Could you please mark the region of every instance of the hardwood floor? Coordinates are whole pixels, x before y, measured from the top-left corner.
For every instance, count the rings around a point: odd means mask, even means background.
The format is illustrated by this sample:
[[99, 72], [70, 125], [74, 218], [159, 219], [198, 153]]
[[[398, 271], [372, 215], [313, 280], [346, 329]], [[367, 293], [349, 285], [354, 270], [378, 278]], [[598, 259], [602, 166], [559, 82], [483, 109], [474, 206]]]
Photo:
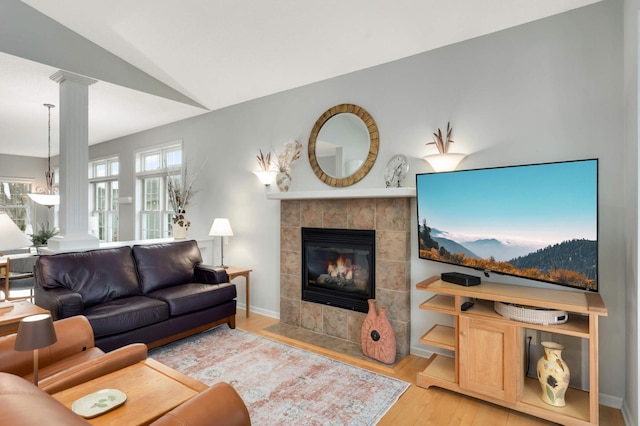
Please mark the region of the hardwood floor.
[[[361, 367], [411, 383], [410, 387], [387, 413], [379, 423], [380, 426], [430, 425], [439, 426], [458, 426], [467, 425], [482, 426], [486, 425], [497, 426], [513, 426], [552, 425], [552, 423], [475, 399], [434, 387], [426, 389], [415, 386], [416, 373], [423, 369], [427, 360], [411, 354], [392, 368], [362, 361], [341, 354], [287, 338], [280, 338], [264, 331], [267, 327], [277, 324], [279, 320], [260, 315], [252, 312], [249, 320], [240, 308], [236, 317], [236, 325], [239, 329], [277, 339], [289, 344], [333, 358], [343, 362]], [[625, 426], [621, 410], [600, 406], [600, 426]]]

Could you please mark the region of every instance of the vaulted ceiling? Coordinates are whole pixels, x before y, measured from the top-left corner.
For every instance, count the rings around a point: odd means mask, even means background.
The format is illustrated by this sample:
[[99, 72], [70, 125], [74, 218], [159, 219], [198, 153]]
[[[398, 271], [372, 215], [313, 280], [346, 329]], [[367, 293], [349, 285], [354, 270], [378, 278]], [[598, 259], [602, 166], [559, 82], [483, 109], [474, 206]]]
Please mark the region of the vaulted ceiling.
[[[292, 0], [135, 0], [88, 1], [84, 0], [1, 0], [0, 5], [0, 153], [42, 157], [47, 156], [47, 111], [43, 103], [58, 104], [58, 85], [48, 78], [60, 69], [91, 77], [99, 81], [89, 88], [89, 144], [98, 143], [243, 102], [399, 59], [594, 3], [598, 0], [341, 0], [308, 1]], [[52, 109], [52, 155], [58, 154], [58, 109]]]

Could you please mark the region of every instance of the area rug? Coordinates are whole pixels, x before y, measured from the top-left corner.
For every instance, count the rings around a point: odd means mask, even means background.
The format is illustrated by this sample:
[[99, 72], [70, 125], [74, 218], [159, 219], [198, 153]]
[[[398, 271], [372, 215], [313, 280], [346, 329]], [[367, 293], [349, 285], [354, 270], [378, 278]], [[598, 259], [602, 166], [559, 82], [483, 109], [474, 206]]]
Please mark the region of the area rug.
[[246, 332], [222, 326], [149, 351], [150, 357], [208, 385], [222, 381], [230, 383], [241, 396], [248, 408], [253, 425], [375, 425], [410, 385], [405, 382], [347, 364], [313, 353]]

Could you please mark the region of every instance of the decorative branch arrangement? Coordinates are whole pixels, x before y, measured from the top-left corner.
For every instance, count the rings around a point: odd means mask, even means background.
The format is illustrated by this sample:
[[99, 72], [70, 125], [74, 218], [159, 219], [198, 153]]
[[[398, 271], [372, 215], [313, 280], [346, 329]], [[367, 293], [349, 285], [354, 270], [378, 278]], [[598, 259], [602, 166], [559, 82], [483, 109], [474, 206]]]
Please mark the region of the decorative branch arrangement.
[[187, 169], [187, 164], [185, 160], [184, 167], [179, 175], [174, 175], [167, 173], [167, 185], [170, 204], [174, 213], [173, 218], [173, 223], [188, 229], [190, 222], [185, 217], [186, 209], [197, 191], [193, 189], [193, 184], [199, 172], [205, 164], [203, 164], [196, 174], [195, 174], [189, 179]]
[[433, 133], [434, 137], [434, 141], [426, 143], [427, 146], [432, 144], [436, 145], [437, 148], [440, 154], [448, 153], [449, 148], [449, 144], [455, 142], [451, 139], [452, 131], [452, 127], [450, 127], [450, 123], [448, 121], [446, 135], [446, 140], [443, 139], [443, 135], [441, 130], [442, 129], [438, 128], [437, 133]]
[[271, 167], [272, 162], [271, 157], [271, 152], [268, 152], [265, 156], [260, 148], [259, 154], [256, 158], [261, 170], [264, 171], [269, 171]]
[[276, 155], [275, 163], [277, 168], [279, 172], [289, 173], [293, 164], [300, 158], [302, 148], [302, 144], [297, 140], [293, 142], [288, 142], [283, 145], [284, 151]]

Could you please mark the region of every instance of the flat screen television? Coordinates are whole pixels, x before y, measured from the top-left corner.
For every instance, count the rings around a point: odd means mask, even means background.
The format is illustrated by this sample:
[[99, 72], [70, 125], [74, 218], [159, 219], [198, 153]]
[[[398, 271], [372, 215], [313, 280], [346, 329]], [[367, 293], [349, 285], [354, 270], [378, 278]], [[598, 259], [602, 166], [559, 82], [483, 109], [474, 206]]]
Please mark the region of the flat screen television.
[[598, 159], [583, 160], [445, 172], [417, 174], [416, 179], [419, 254], [420, 258], [459, 266], [592, 291], [598, 291]]

